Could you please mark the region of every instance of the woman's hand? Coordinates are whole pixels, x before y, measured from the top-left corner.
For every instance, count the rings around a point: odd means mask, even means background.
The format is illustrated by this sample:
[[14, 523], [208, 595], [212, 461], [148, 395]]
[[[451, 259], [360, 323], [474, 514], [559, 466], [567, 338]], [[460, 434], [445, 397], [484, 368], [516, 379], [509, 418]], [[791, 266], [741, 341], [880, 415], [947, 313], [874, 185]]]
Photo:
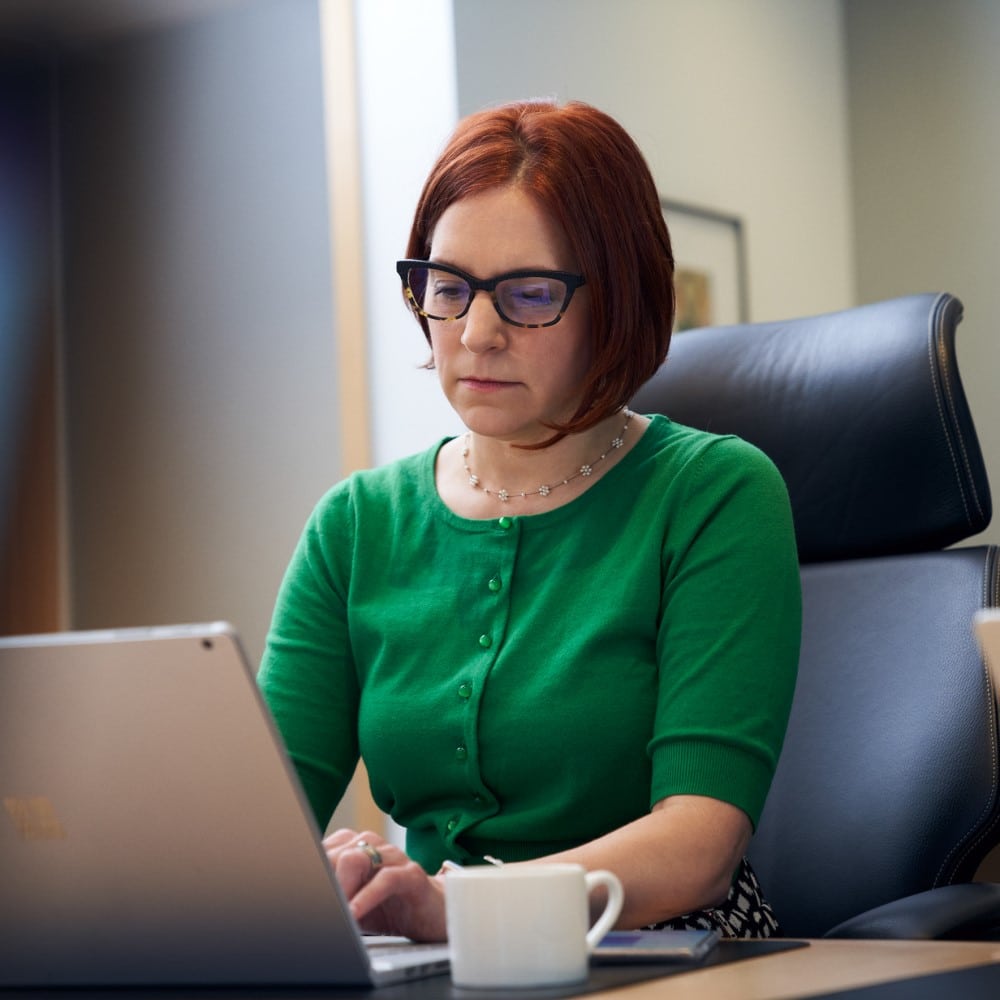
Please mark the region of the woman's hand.
[[418, 941], [445, 941], [446, 937], [444, 887], [442, 878], [429, 876], [400, 849], [374, 833], [340, 829], [324, 838], [323, 845], [340, 884], [350, 903], [351, 910], [361, 929], [369, 933], [399, 935]]

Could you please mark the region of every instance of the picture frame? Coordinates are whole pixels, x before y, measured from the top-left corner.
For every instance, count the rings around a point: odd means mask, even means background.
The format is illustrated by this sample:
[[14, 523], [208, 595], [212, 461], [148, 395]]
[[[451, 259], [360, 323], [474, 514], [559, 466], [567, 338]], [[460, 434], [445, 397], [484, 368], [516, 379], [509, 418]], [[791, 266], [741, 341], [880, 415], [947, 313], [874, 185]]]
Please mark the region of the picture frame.
[[745, 245], [743, 221], [737, 216], [667, 198], [661, 197], [661, 207], [670, 232], [675, 259], [675, 284], [677, 299], [675, 331], [705, 326], [726, 325], [749, 322]]

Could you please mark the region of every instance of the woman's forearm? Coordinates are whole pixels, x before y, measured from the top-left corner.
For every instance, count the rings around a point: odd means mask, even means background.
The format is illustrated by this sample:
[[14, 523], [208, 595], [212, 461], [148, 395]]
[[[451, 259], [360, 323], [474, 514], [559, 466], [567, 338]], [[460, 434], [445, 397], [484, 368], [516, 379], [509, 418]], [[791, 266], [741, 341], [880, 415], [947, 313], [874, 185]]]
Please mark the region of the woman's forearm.
[[733, 875], [747, 847], [752, 832], [749, 818], [737, 807], [708, 797], [692, 796], [672, 796], [656, 804], [650, 814], [604, 836], [573, 849], [538, 860], [576, 862], [589, 870], [610, 869], [620, 878], [625, 889], [625, 904], [618, 922], [619, 927], [636, 928], [718, 904], [726, 898]]

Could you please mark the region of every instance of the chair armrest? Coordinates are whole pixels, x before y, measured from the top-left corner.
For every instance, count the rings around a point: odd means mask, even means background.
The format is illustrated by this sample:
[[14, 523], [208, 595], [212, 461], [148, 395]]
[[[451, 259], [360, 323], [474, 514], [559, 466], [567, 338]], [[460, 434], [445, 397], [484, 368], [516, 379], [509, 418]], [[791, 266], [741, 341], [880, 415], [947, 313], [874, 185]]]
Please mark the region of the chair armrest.
[[964, 883], [937, 888], [909, 896], [869, 910], [845, 921], [825, 933], [824, 937], [845, 938], [919, 939], [962, 938], [978, 939], [986, 936], [983, 932], [992, 927], [1000, 927], [1000, 883]]

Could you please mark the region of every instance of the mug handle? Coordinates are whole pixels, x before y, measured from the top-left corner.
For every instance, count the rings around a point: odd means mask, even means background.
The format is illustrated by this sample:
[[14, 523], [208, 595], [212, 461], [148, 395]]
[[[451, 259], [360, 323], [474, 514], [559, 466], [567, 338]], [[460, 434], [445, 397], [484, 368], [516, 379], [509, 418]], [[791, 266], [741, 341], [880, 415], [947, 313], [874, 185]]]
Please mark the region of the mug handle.
[[585, 881], [588, 895], [598, 886], [602, 885], [607, 889], [608, 897], [604, 910], [586, 936], [587, 952], [592, 952], [607, 933], [611, 930], [621, 911], [624, 901], [624, 892], [622, 884], [616, 875], [606, 870], [596, 870], [585, 873]]

